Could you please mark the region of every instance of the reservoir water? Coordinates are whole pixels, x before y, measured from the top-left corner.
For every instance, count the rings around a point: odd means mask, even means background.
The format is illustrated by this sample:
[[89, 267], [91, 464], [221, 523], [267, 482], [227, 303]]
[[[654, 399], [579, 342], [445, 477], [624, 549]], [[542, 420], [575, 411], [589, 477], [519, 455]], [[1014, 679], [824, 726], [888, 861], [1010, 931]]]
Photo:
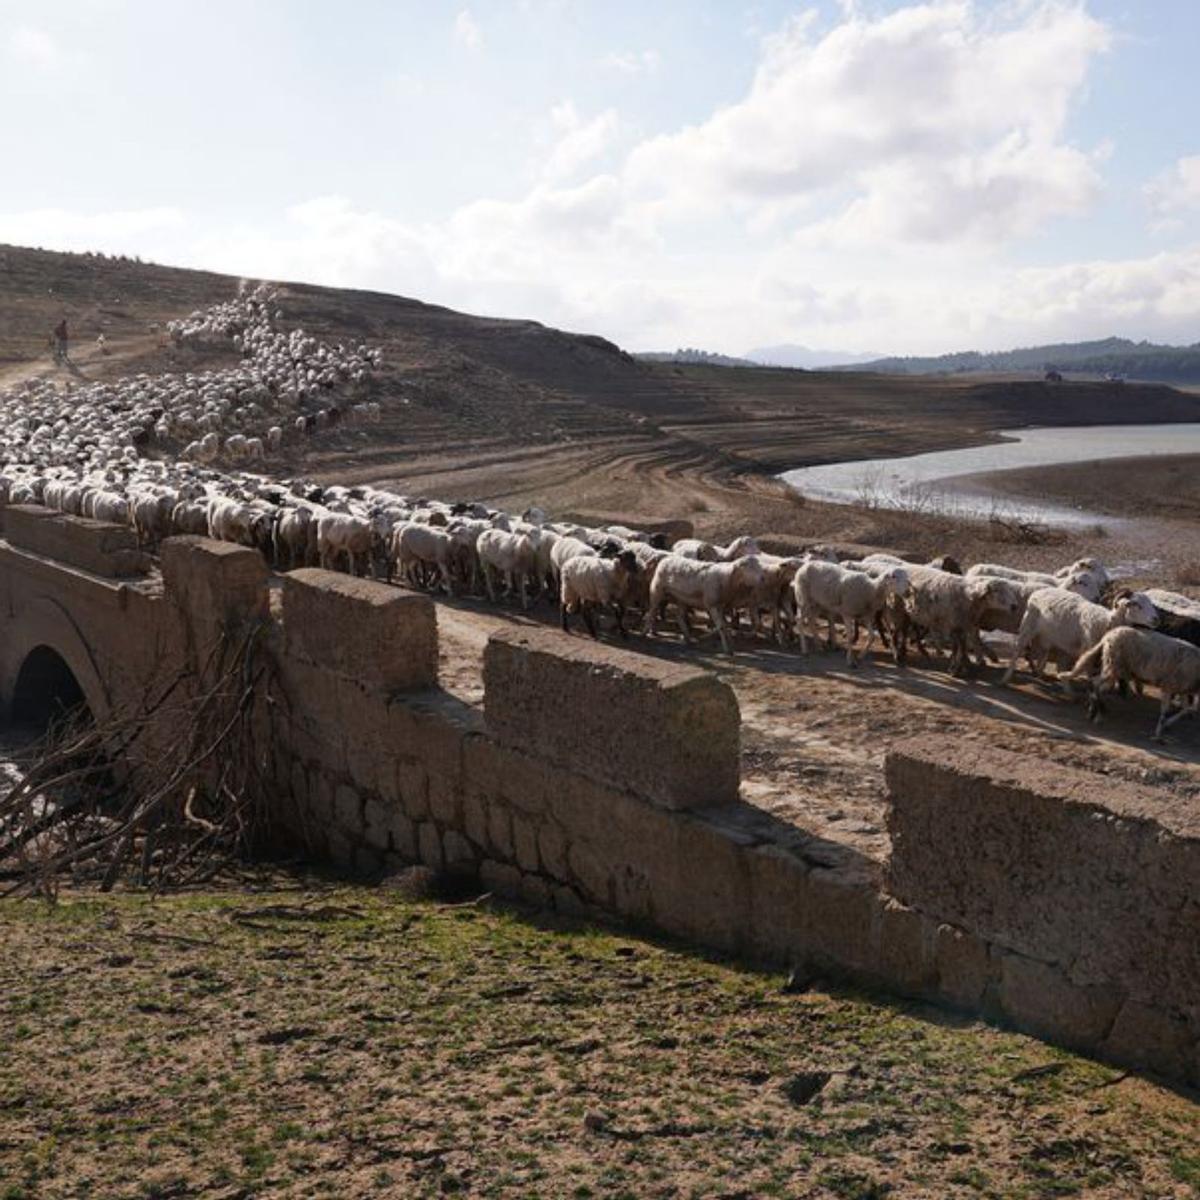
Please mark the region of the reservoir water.
[[781, 479], [807, 497], [834, 503], [864, 503], [872, 506], [942, 512], [962, 516], [986, 516], [1000, 508], [1008, 515], [1055, 524], [1093, 523], [1099, 515], [1030, 498], [999, 497], [976, 475], [1011, 469], [1117, 458], [1200, 453], [1200, 423], [1032, 428], [999, 432], [1005, 441], [982, 446], [899, 457], [837, 463], [796, 469], [782, 474]]

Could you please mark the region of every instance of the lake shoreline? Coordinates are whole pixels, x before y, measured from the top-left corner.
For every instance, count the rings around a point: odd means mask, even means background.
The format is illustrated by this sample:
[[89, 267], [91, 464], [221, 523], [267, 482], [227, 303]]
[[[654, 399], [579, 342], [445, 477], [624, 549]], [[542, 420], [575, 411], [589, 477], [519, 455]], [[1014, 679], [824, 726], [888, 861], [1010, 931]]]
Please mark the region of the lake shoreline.
[[993, 496], [999, 501], [1011, 500], [1017, 503], [1050, 501], [1061, 505], [1074, 506], [1100, 518], [1134, 519], [1147, 517], [1200, 522], [1200, 453], [1184, 453], [1176, 455], [1142, 455], [992, 471], [958, 477], [945, 483], [961, 485], [972, 494]]
[[961, 449], [801, 468], [783, 473], [779, 479], [807, 498], [828, 503], [933, 513], [964, 519], [985, 519], [999, 507], [1011, 510], [1023, 519], [1070, 528], [1104, 519], [1153, 515], [1168, 517], [1199, 515], [1200, 494], [1193, 494], [1187, 462], [1169, 468], [1162, 463], [1183, 459], [1200, 462], [1200, 423], [1170, 425], [1055, 427], [1035, 427], [997, 431], [1000, 439]]

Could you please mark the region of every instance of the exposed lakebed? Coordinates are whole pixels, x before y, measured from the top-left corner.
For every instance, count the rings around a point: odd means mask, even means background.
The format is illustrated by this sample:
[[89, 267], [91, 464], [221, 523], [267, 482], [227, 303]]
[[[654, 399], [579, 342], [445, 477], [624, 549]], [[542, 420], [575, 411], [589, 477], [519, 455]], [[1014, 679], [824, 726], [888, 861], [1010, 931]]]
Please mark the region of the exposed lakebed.
[[1097, 506], [1090, 508], [998, 486], [992, 482], [997, 472], [1126, 458], [1148, 458], [1200, 454], [1200, 423], [1032, 428], [1001, 431], [1002, 441], [980, 446], [901, 457], [842, 462], [796, 469], [783, 474], [780, 478], [807, 497], [835, 503], [862, 503], [882, 507], [937, 512], [968, 517], [986, 516], [998, 511], [1024, 519], [1060, 525], [1089, 525], [1107, 514]]

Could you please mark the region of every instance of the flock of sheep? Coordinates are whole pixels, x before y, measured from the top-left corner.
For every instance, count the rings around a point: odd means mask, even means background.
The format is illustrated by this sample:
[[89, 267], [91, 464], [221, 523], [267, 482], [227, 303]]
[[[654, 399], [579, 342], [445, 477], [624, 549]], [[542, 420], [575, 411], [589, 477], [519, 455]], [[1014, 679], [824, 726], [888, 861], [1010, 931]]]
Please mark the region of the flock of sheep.
[[174, 533], [200, 534], [258, 549], [277, 570], [314, 564], [460, 594], [518, 597], [524, 608], [543, 595], [557, 602], [564, 630], [577, 614], [595, 637], [605, 612], [623, 637], [630, 617], [651, 637], [669, 609], [689, 644], [695, 615], [701, 613], [727, 653], [744, 621], [753, 633], [807, 651], [822, 619], [831, 650], [840, 632], [848, 665], [857, 665], [879, 638], [902, 666], [912, 645], [927, 660], [938, 649], [958, 676], [996, 656], [994, 633], [1010, 635], [1006, 682], [1022, 663], [1039, 678], [1053, 656], [1065, 685], [1088, 679], [1090, 709], [1098, 715], [1105, 692], [1153, 686], [1162, 696], [1155, 738], [1179, 717], [1200, 707], [1200, 604], [1166, 591], [1117, 589], [1101, 564], [1086, 558], [1050, 575], [981, 562], [964, 571], [949, 557], [919, 565], [882, 553], [845, 561], [821, 546], [791, 557], [767, 553], [749, 536], [720, 547], [691, 537], [668, 547], [663, 536], [614, 525], [598, 528], [551, 521], [537, 508], [515, 517], [478, 503], [448, 504], [372, 488], [325, 487], [212, 466], [214, 460], [262, 459], [282, 442], [286, 419], [300, 433], [348, 419], [375, 419], [380, 408], [362, 398], [380, 353], [365, 347], [327, 346], [297, 330], [285, 335], [276, 328], [272, 293], [262, 288], [168, 326], [176, 341], [234, 345], [243, 355], [239, 366], [195, 374], [144, 376], [60, 392], [47, 382], [33, 382], [0, 395], [0, 504], [35, 503], [76, 515], [130, 524], [147, 549]]
[[227, 351], [231, 341], [242, 356], [238, 365], [183, 374], [141, 374], [114, 382], [96, 382], [60, 389], [50, 380], [33, 380], [0, 392], [0, 462], [75, 474], [83, 480], [135, 470], [147, 454], [155, 451], [199, 463], [261, 461], [280, 450], [288, 435], [310, 433], [340, 421], [373, 422], [380, 416], [379, 404], [363, 399], [382, 354], [365, 346], [326, 345], [296, 329], [287, 335], [277, 330], [270, 308], [275, 294], [263, 287], [169, 325], [166, 330], [176, 343], [202, 345], [216, 340]]

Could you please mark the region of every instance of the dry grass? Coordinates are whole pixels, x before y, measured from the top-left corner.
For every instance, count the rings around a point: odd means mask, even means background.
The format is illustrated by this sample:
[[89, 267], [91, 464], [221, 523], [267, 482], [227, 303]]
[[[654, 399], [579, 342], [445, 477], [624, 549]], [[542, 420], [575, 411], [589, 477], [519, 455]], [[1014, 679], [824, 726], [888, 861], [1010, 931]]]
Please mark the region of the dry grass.
[[513, 1196], [569, 1197], [1188, 1196], [1200, 1188], [1200, 1114], [1192, 1100], [1010, 1033], [821, 986], [806, 994], [785, 994], [780, 979], [609, 931], [539, 924], [511, 909], [419, 903], [385, 891], [323, 887], [309, 880], [264, 892], [181, 896], [154, 902], [134, 896], [71, 900], [54, 907], [24, 901], [0, 907], [0, 1008], [7, 1041], [0, 1056], [0, 1193], [7, 1200], [41, 1197]]

